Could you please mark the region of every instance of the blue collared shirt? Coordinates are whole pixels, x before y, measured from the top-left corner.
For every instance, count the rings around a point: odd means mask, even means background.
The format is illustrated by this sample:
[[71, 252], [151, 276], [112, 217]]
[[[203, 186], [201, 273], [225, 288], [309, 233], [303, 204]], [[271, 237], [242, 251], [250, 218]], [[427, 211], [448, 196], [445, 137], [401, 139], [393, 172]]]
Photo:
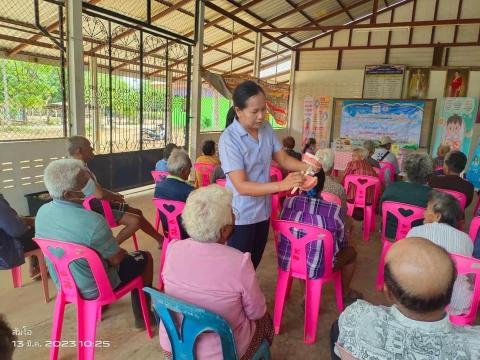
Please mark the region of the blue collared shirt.
[[[252, 137], [240, 123], [236, 118], [233, 123], [225, 129], [220, 138], [219, 143], [219, 151], [222, 168], [225, 174], [239, 170], [244, 170], [249, 181], [263, 183], [270, 182], [269, 169], [273, 153], [280, 151], [282, 147], [275, 134], [271, 126], [268, 122], [264, 122], [262, 126], [258, 131], [258, 141]], [[256, 197], [239, 195], [227, 175], [227, 181], [226, 186], [233, 191], [233, 200], [232, 205], [237, 211], [236, 224], [241, 225], [254, 224], [266, 220], [270, 217], [271, 209], [271, 195], [257, 196]]]

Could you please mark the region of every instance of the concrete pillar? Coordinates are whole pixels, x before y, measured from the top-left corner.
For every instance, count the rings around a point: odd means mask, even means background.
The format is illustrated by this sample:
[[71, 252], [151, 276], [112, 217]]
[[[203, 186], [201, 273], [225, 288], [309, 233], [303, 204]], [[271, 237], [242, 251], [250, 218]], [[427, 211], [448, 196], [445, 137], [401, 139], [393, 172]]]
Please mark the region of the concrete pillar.
[[262, 33], [258, 32], [259, 33], [256, 33], [255, 47], [254, 60], [254, 67], [253, 76], [259, 78], [260, 76], [261, 59], [262, 43]]
[[84, 87], [84, 59], [83, 46], [82, 23], [82, 1], [72, 0], [67, 0], [68, 34], [68, 63], [69, 85], [69, 104], [68, 108], [72, 135], [85, 135], [85, 110]]
[[189, 146], [189, 152], [190, 158], [194, 161], [197, 157], [197, 143], [200, 135], [201, 115], [202, 78], [201, 71], [203, 64], [204, 29], [205, 5], [203, 1], [199, 2], [197, 17], [198, 15], [197, 28], [197, 42], [193, 49], [192, 84], [192, 96], [191, 113], [192, 115], [190, 127]]

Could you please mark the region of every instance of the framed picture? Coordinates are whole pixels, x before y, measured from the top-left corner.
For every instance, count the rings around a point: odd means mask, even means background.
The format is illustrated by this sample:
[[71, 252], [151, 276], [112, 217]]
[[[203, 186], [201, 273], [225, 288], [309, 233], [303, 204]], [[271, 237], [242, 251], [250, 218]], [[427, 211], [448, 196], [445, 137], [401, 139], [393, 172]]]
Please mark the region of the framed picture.
[[447, 73], [444, 97], [466, 97], [467, 95], [469, 75], [469, 68], [457, 68], [455, 69], [448, 69]]
[[407, 98], [412, 99], [422, 99], [427, 98], [428, 94], [430, 73], [430, 68], [409, 68], [409, 76], [407, 94]]

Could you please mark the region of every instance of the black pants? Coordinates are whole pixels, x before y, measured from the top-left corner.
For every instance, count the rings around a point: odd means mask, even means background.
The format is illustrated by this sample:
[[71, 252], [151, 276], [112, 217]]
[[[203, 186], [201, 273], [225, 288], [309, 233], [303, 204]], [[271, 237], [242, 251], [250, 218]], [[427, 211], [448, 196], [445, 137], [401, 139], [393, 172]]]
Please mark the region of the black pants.
[[235, 225], [233, 233], [226, 244], [243, 252], [250, 252], [253, 265], [256, 269], [260, 262], [268, 239], [269, 227], [269, 219], [258, 223], [245, 225]]
[[39, 248], [38, 244], [32, 240], [35, 234], [35, 230], [31, 228], [26, 232], [22, 235], [16, 239], [20, 241], [23, 247], [24, 252], [28, 252]]
[[335, 320], [332, 325], [330, 335], [330, 339], [331, 359], [334, 360], [340, 360], [340, 357], [337, 356], [334, 351], [335, 345], [338, 339], [339, 335], [339, 331], [338, 320]]

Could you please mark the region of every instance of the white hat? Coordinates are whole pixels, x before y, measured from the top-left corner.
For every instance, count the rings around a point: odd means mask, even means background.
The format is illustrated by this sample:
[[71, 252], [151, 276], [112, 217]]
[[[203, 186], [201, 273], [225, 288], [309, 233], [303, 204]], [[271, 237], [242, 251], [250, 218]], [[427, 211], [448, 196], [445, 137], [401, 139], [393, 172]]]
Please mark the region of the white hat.
[[382, 137], [381, 137], [379, 145], [383, 145], [392, 144], [394, 141], [388, 136], [384, 136]]

